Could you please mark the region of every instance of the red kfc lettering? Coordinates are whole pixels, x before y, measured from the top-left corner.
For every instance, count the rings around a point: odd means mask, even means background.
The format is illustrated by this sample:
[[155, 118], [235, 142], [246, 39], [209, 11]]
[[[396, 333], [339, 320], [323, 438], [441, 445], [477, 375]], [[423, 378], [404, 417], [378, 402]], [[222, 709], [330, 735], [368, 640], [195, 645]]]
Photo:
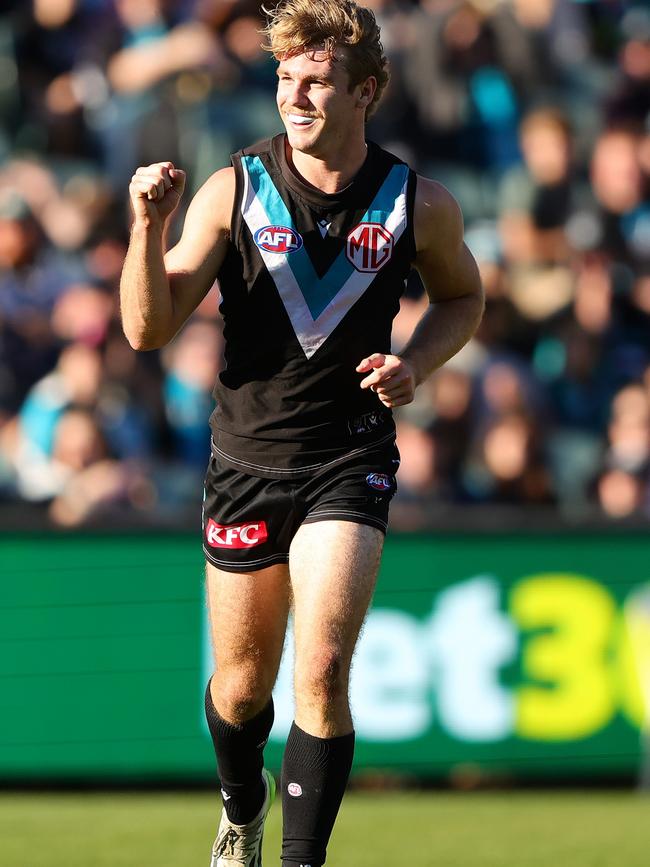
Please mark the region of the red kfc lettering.
[[209, 519], [205, 532], [206, 541], [211, 547], [240, 549], [255, 546], [267, 540], [268, 534], [266, 523], [262, 521], [238, 525], [219, 525], [213, 519]]

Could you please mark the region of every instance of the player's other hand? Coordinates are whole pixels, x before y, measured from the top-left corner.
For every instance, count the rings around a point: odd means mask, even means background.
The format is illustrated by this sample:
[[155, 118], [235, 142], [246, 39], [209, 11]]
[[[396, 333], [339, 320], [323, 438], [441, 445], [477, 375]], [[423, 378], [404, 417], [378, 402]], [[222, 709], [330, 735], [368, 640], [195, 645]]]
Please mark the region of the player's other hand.
[[133, 175], [129, 189], [130, 197], [136, 224], [161, 228], [177, 207], [183, 193], [186, 177], [185, 172], [174, 167], [172, 162], [167, 161], [139, 167]]
[[360, 387], [364, 389], [370, 388], [376, 393], [379, 399], [386, 407], [391, 408], [409, 404], [414, 398], [416, 384], [414, 371], [410, 364], [399, 356], [388, 354], [375, 353], [368, 357], [363, 359], [356, 368], [357, 373], [370, 373], [360, 383]]

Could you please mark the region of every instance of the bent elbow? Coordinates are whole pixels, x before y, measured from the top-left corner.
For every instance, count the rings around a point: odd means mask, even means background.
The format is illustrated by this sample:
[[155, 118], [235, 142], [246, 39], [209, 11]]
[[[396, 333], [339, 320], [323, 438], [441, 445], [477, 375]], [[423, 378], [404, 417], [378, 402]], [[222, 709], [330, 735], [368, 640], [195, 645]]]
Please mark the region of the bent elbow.
[[482, 319], [485, 313], [486, 309], [486, 294], [484, 288], [481, 283], [478, 290], [477, 309], [478, 307], [478, 316], [479, 324]]
[[145, 341], [137, 339], [128, 339], [128, 343], [133, 350], [140, 352], [144, 351], [148, 351], [155, 348], [151, 345]]
[[136, 331], [131, 332], [124, 328], [125, 336], [131, 348], [136, 351], [150, 351], [160, 349], [165, 345], [166, 341], [157, 339], [155, 335], [149, 333]]

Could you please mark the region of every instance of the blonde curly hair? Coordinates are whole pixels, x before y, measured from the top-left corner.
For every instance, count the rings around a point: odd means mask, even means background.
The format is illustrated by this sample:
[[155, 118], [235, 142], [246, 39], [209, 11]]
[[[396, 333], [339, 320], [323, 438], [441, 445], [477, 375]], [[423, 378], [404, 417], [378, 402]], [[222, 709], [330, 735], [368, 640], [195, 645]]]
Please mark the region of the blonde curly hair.
[[317, 46], [333, 58], [338, 47], [346, 48], [344, 64], [350, 79], [350, 90], [371, 76], [377, 80], [377, 88], [373, 99], [366, 111], [366, 118], [373, 113], [389, 80], [388, 62], [380, 39], [380, 31], [373, 12], [351, 0], [283, 0], [270, 8], [261, 7], [267, 18], [267, 25], [262, 32], [268, 40], [263, 47], [278, 60], [293, 57]]

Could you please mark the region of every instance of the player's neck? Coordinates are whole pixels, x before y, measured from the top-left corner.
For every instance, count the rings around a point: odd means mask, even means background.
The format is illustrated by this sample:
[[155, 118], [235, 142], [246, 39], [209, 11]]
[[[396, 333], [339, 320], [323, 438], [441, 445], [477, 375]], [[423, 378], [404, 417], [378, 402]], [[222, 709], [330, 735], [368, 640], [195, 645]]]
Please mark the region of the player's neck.
[[340, 191], [349, 185], [364, 164], [368, 149], [363, 137], [352, 147], [348, 144], [338, 152], [315, 156], [292, 149], [287, 140], [286, 145], [287, 161], [292, 170], [305, 182], [324, 193], [332, 194]]

